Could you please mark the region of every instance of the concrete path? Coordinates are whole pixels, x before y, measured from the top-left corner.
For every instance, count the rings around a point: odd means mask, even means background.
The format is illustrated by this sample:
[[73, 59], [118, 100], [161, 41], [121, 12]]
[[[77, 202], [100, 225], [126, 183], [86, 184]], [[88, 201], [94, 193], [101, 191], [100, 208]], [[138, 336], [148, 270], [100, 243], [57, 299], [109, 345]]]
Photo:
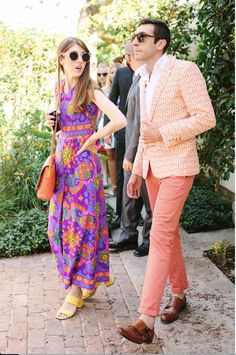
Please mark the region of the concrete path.
[[[183, 242], [189, 278], [189, 289], [187, 293], [188, 307], [181, 315], [179, 320], [169, 325], [161, 324], [158, 319], [155, 324], [156, 336], [152, 345], [136, 345], [122, 338], [116, 330], [117, 325], [126, 325], [137, 319], [137, 312], [143, 281], [147, 257], [140, 258], [134, 257], [132, 251], [111, 252], [111, 270], [116, 279], [116, 283], [108, 289], [103, 285], [99, 286], [96, 295], [85, 303], [84, 307], [72, 319], [64, 321], [55, 320], [55, 313], [62, 303], [65, 296], [65, 292], [57, 274], [56, 268], [50, 253], [7, 259], [0, 259], [0, 300], [1, 304], [0, 331], [0, 353], [7, 354], [158, 354], [234, 354], [234, 286], [211, 261], [201, 256], [204, 249], [209, 249], [214, 242], [220, 239], [229, 239], [234, 240], [234, 229], [188, 235], [182, 231]], [[167, 302], [171, 290], [167, 287], [162, 306]]]

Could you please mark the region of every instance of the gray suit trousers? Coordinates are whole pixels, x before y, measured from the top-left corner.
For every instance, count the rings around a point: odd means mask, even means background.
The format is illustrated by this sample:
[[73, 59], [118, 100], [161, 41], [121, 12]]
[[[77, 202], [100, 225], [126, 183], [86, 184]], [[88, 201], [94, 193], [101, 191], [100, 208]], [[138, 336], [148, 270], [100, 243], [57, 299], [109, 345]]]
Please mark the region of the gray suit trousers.
[[127, 186], [131, 173], [124, 170], [124, 181], [122, 202], [121, 221], [121, 233], [118, 241], [128, 240], [129, 241], [138, 241], [138, 232], [137, 228], [141, 211], [144, 204], [146, 211], [146, 215], [142, 232], [143, 239], [143, 243], [149, 245], [150, 232], [152, 221], [152, 213], [149, 201], [148, 194], [144, 178], [141, 187], [141, 196], [137, 199], [133, 199], [128, 197], [127, 192]]

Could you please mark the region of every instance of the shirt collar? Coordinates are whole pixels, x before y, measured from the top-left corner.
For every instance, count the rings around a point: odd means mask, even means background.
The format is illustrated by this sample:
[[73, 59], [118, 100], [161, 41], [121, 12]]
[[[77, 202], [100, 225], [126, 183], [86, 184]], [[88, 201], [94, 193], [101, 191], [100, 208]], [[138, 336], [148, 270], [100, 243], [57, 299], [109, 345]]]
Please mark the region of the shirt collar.
[[141, 76], [140, 71], [142, 69], [143, 65], [141, 66], [137, 69], [136, 69], [134, 73], [135, 77], [136, 77], [140, 74]]
[[[164, 53], [156, 62], [153, 68], [152, 74], [158, 69], [162, 70], [169, 58], [167, 54], [168, 53]], [[148, 72], [147, 65], [145, 64], [143, 65], [135, 71], [135, 76], [137, 71], [139, 73], [144, 80], [148, 80], [149, 82], [150, 75], [149, 70]]]

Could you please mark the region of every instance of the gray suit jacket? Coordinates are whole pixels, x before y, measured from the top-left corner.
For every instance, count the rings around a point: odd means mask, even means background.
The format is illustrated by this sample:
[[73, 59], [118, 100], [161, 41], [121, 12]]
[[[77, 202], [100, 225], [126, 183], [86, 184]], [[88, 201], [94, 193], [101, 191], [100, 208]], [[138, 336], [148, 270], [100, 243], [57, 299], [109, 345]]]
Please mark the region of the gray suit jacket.
[[125, 154], [124, 158], [131, 162], [134, 162], [135, 156], [137, 151], [140, 133], [140, 95], [139, 86], [140, 74], [134, 80], [132, 84], [128, 93], [126, 104], [127, 110], [126, 116], [127, 120], [127, 125], [125, 135]]
[[[127, 67], [123, 67], [117, 69], [112, 85], [111, 90], [109, 95], [109, 99], [115, 104], [119, 103], [119, 108], [121, 112], [125, 115], [126, 115], [126, 103], [128, 92], [132, 84], [132, 82], [133, 72]], [[125, 139], [125, 128], [122, 128], [114, 133], [114, 136], [118, 139], [126, 140]], [[105, 114], [104, 119], [104, 127], [109, 121], [109, 120], [107, 116]]]

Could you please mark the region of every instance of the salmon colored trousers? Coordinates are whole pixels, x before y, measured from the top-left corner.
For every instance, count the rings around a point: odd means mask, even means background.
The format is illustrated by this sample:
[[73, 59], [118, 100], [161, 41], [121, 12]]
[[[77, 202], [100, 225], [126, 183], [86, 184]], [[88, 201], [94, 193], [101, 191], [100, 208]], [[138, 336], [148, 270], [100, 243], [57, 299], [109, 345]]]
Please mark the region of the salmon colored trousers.
[[188, 284], [179, 231], [179, 221], [184, 204], [191, 189], [194, 180], [194, 176], [172, 176], [159, 179], [152, 174], [150, 165], [146, 181], [147, 188], [153, 215], [152, 225], [150, 233], [150, 246], [143, 288], [139, 310], [140, 313], [152, 316], [158, 316], [161, 302], [163, 296], [166, 283], [169, 277], [171, 289], [174, 294], [180, 293], [188, 287]]

